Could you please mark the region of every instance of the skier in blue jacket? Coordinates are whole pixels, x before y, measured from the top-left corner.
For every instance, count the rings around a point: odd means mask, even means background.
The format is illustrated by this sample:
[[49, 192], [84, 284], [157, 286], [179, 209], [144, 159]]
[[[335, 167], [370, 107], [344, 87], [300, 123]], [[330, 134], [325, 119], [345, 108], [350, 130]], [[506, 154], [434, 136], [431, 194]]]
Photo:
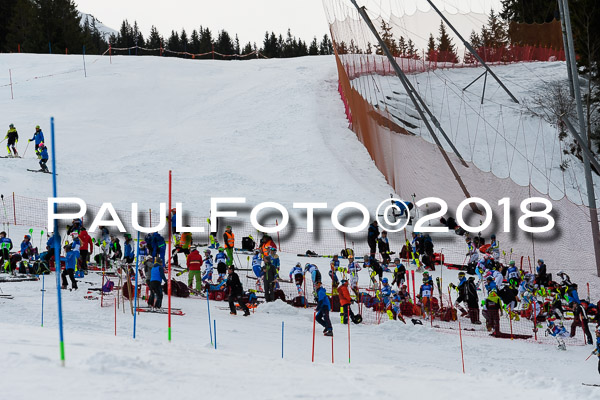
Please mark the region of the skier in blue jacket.
[[48, 168], [46, 164], [49, 158], [48, 153], [47, 147], [43, 144], [45, 143], [40, 143], [38, 150], [39, 152], [39, 156], [40, 160], [39, 163], [41, 170], [45, 172], [49, 172]]
[[150, 277], [150, 288], [152, 292], [148, 304], [155, 308], [161, 308], [162, 304], [163, 293], [162, 288], [162, 282], [167, 282], [167, 279], [165, 275], [163, 265], [159, 263], [155, 263], [151, 270]]
[[20, 247], [20, 252], [23, 259], [28, 259], [33, 255], [34, 251], [34, 249], [31, 243], [31, 236], [29, 235], [25, 235]]
[[156, 257], [160, 257], [163, 267], [165, 264], [165, 260], [166, 244], [164, 238], [157, 232], [152, 233], [152, 255], [156, 261]]
[[44, 136], [42, 131], [39, 125], [37, 125], [33, 136], [28, 142], [35, 141], [35, 152], [39, 159], [41, 159], [41, 152], [39, 149], [39, 145], [44, 142]]
[[316, 310], [317, 311], [316, 318], [315, 316], [317, 322], [324, 327], [323, 332], [325, 336], [333, 336], [333, 330], [329, 315], [330, 308], [331, 308], [329, 300], [327, 296], [326, 291], [319, 280], [316, 284], [318, 302]]
[[65, 258], [61, 258], [61, 261], [65, 261], [65, 269], [62, 273], [62, 289], [66, 289], [68, 287], [67, 280], [67, 275], [70, 278], [73, 290], [77, 290], [77, 282], [74, 275], [76, 265], [78, 256], [75, 251], [72, 250], [71, 243], [64, 246], [66, 254]]
[[594, 351], [594, 355], [595, 353], [598, 357], [598, 371], [600, 375], [600, 325], [596, 328], [595, 332], [596, 336], [596, 347]]
[[126, 263], [133, 263], [133, 262], [135, 258], [135, 253], [133, 249], [133, 240], [131, 234], [125, 232], [124, 237], [125, 237], [124, 250], [123, 259], [124, 259]]

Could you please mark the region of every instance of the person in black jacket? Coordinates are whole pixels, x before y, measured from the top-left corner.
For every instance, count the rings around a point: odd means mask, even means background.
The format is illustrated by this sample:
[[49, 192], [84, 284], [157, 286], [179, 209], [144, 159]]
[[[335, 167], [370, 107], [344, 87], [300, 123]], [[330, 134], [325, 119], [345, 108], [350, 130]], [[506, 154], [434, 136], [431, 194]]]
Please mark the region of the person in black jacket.
[[535, 269], [537, 270], [536, 283], [540, 286], [544, 286], [544, 287], [548, 286], [548, 281], [547, 268], [543, 260], [539, 259], [537, 262], [539, 266]]
[[234, 266], [230, 265], [228, 268], [228, 278], [226, 284], [229, 289], [229, 298], [228, 298], [231, 316], [237, 314], [234, 302], [238, 301], [241, 307], [244, 311], [244, 316], [249, 316], [250, 314], [249, 310], [246, 304], [243, 300], [243, 287], [240, 281], [238, 274], [234, 272]]
[[387, 231], [382, 231], [381, 233], [381, 237], [377, 240], [379, 251], [380, 255], [381, 253], [382, 259], [384, 264], [389, 264], [390, 260], [391, 260], [390, 255], [390, 249], [389, 240], [387, 236]]
[[377, 248], [377, 240], [379, 236], [380, 231], [379, 233], [378, 223], [377, 221], [373, 221], [371, 225], [369, 226], [368, 231], [368, 236], [367, 238], [368, 244], [370, 248], [370, 254], [371, 256], [375, 256]]

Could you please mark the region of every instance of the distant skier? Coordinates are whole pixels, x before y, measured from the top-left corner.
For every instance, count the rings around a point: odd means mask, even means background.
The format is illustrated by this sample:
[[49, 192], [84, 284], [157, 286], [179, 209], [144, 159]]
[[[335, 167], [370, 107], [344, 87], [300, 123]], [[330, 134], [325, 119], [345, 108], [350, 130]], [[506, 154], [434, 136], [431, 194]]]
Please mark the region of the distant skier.
[[290, 281], [294, 281], [296, 285], [297, 291], [299, 296], [303, 296], [304, 295], [302, 287], [303, 283], [304, 276], [303, 271], [301, 264], [301, 263], [298, 262], [290, 271], [289, 275]]
[[341, 285], [338, 289], [339, 296], [341, 309], [340, 311], [341, 323], [344, 324], [348, 324], [349, 319], [354, 320], [355, 316], [351, 309], [352, 298], [351, 297], [348, 289], [348, 282], [345, 278], [341, 280]]
[[316, 265], [308, 263], [305, 263], [304, 273], [308, 273], [310, 274], [313, 285], [313, 293], [316, 300], [317, 298], [316, 285], [321, 282], [321, 274]]
[[31, 236], [29, 235], [25, 235], [20, 247], [20, 252], [23, 259], [29, 259], [34, 253], [34, 249], [31, 243]]
[[264, 273], [262, 265], [262, 258], [260, 253], [258, 250], [254, 250], [254, 255], [252, 259], [252, 269], [256, 277], [256, 290], [263, 293], [262, 281]]
[[600, 375], [600, 324], [596, 329], [595, 333], [596, 335], [596, 347], [594, 351], [594, 354], [598, 356], [598, 371]]
[[50, 172], [46, 164], [49, 158], [48, 153], [47, 147], [43, 144], [45, 143], [40, 143], [39, 148], [39, 156], [40, 160], [39, 163], [41, 170], [42, 171], [48, 173]]
[[124, 248], [123, 260], [127, 263], [129, 264], [133, 263], [133, 262], [135, 258], [135, 252], [133, 248], [134, 244], [133, 242], [132, 235], [128, 233], [125, 233], [124, 236], [125, 239]]
[[390, 255], [390, 249], [389, 240], [387, 236], [387, 231], [382, 231], [381, 233], [381, 237], [377, 239], [379, 253], [380, 253], [384, 264], [389, 264], [390, 260], [391, 260]]
[[35, 128], [34, 136], [30, 139], [29, 138], [28, 142], [35, 141], [35, 152], [39, 160], [40, 158], [41, 160], [41, 152], [39, 148], [40, 144], [44, 142], [44, 135], [39, 125], [38, 124]]
[[326, 291], [321, 282], [320, 281], [316, 283], [316, 290], [318, 303], [316, 309], [317, 313], [315, 318], [318, 323], [324, 327], [323, 332], [325, 336], [333, 336], [333, 330], [329, 315], [330, 308], [331, 308], [329, 300], [327, 296]]
[[222, 280], [226, 279], [227, 269], [227, 257], [222, 247], [220, 247], [216, 256], [215, 257], [215, 262], [217, 266], [218, 279], [217, 282], [221, 282]]
[[558, 344], [558, 349], [562, 350], [566, 350], [566, 345], [563, 338], [569, 337], [569, 334], [563, 325], [564, 324], [560, 321], [556, 324], [554, 318], [549, 318], [547, 321], [547, 327], [546, 331], [557, 340]]
[[77, 289], [77, 282], [74, 275], [75, 270], [77, 261], [77, 256], [76, 252], [72, 251], [71, 243], [64, 246], [66, 254], [64, 261], [65, 261], [65, 269], [62, 273], [62, 289], [66, 289], [68, 286], [67, 280], [67, 276], [70, 278], [73, 291]]
[[[5, 139], [7, 139], [7, 145], [8, 157], [19, 157], [18, 153], [16, 149], [16, 145], [18, 141], [18, 133], [16, 129], [12, 123], [9, 125], [9, 129], [6, 136], [5, 135]], [[11, 154], [11, 147], [13, 152]]]
[[393, 274], [393, 278], [392, 285], [396, 284], [399, 290], [404, 283], [405, 283], [406, 267], [401, 263], [399, 258], [395, 258], [395, 263], [396, 267]]
[[80, 260], [79, 264], [84, 273], [87, 273], [88, 269], [88, 265], [87, 265], [89, 257], [93, 249], [92, 240], [87, 231], [85, 227], [81, 227], [81, 230], [79, 234], [79, 238], [81, 243], [80, 256]]
[[209, 287], [210, 284], [212, 284], [213, 261], [212, 258], [211, 251], [207, 249], [207, 250], [204, 251], [204, 259], [203, 263], [205, 267], [204, 272], [202, 276], [202, 281], [205, 286], [205, 287]]
[[548, 286], [548, 281], [547, 268], [543, 260], [539, 259], [537, 262], [538, 266], [536, 268], [536, 283], [540, 286], [544, 286], [544, 287]]
[[157, 232], [152, 233], [152, 256], [156, 259], [158, 256], [162, 262], [163, 266], [165, 265], [165, 261], [166, 245], [164, 238]]
[[234, 302], [237, 301], [241, 307], [244, 312], [244, 316], [249, 316], [250, 314], [249, 310], [246, 304], [243, 300], [243, 287], [240, 281], [238, 274], [234, 272], [235, 267], [231, 264], [228, 268], [228, 276], [226, 284], [229, 289], [229, 296], [228, 300], [231, 315], [236, 315], [237, 313]]
[[122, 257], [122, 250], [119, 239], [114, 235], [111, 235], [110, 250], [112, 254], [111, 260], [116, 261], [116, 260], [120, 260]]
[[355, 261], [354, 256], [350, 255], [352, 256], [348, 256], [348, 262], [349, 260], [348, 269], [348, 273], [350, 280], [350, 286], [353, 291], [359, 300], [360, 295], [358, 285], [359, 279], [358, 272], [362, 269], [359, 262]]

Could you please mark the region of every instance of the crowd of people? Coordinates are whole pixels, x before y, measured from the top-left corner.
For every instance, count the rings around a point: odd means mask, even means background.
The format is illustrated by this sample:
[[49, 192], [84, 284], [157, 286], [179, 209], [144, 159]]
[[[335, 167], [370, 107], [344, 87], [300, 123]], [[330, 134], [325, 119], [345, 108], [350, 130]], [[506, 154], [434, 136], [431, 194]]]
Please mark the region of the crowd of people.
[[[48, 150], [44, 142], [44, 135], [39, 125], [37, 125], [33, 134], [33, 137], [28, 140], [28, 142], [34, 142], [34, 150], [37, 157], [39, 159], [40, 171], [48, 173], [47, 162], [49, 158], [48, 154]], [[7, 141], [7, 157], [11, 158], [20, 157], [16, 147], [19, 139], [18, 132], [13, 123], [11, 123], [4, 139], [2, 139]]]

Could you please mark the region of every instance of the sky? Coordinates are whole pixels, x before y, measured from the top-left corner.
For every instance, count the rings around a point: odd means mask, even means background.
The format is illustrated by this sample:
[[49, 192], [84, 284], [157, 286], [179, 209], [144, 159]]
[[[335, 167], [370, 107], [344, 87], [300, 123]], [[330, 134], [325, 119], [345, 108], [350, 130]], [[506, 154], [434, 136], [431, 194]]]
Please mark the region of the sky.
[[[181, 31], [184, 27], [189, 35], [193, 29], [198, 29], [200, 25], [207, 27], [214, 32], [224, 29], [232, 35], [238, 34], [241, 43], [256, 42], [260, 47], [266, 30], [285, 35], [289, 27], [293, 35], [308, 42], [315, 36], [319, 39], [329, 31], [322, 0], [170, 0], [166, 1], [146, 0], [75, 0], [79, 11], [92, 15], [109, 27], [118, 31], [123, 20], [127, 19], [132, 25], [135, 20], [146, 38], [149, 34], [151, 26], [155, 25], [164, 37], [169, 37], [171, 30]], [[365, 5], [370, 11], [377, 10], [402, 9], [416, 7], [421, 9], [428, 8], [426, 0], [358, 0], [358, 5]], [[463, 10], [481, 11], [492, 6], [499, 10], [500, 0], [434, 0], [437, 7], [449, 9], [456, 7]], [[338, 0], [350, 6], [350, 0]]]
[[241, 43], [256, 42], [260, 47], [266, 30], [285, 35], [289, 27], [294, 36], [310, 41], [315, 35], [320, 39], [329, 29], [321, 0], [220, 0], [216, 1], [200, 0], [170, 0], [166, 1], [146, 0], [75, 0], [79, 11], [92, 15], [109, 27], [118, 31], [123, 20], [127, 19], [132, 24], [136, 20], [144, 36], [148, 36], [151, 26], [155, 25], [163, 37], [169, 37], [171, 30], [181, 31], [184, 27], [189, 35], [193, 29], [198, 29], [200, 25], [210, 28], [213, 33], [223, 29], [232, 35], [238, 34]]

